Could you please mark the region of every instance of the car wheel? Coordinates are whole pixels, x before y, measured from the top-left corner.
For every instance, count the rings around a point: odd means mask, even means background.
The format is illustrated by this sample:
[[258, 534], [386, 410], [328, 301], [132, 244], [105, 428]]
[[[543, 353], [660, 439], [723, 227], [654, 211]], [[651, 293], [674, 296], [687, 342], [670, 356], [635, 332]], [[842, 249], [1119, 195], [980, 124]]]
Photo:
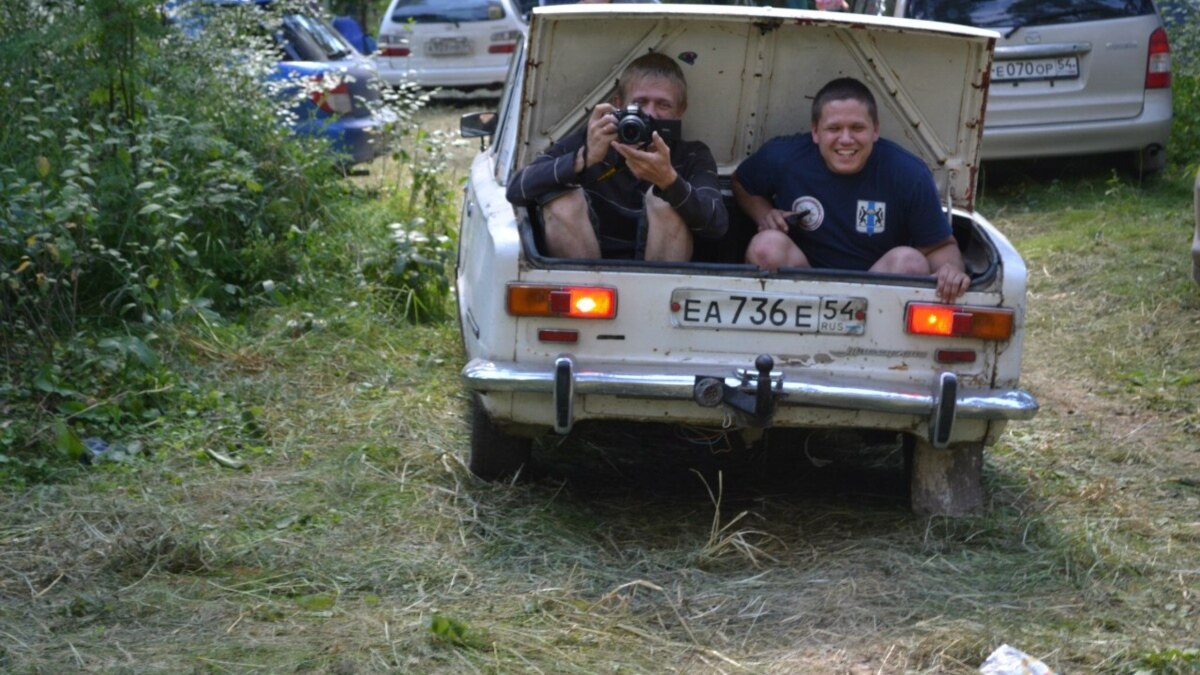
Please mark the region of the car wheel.
[[1162, 172], [1166, 166], [1166, 150], [1160, 146], [1154, 145], [1143, 149], [1134, 151], [1127, 156], [1131, 174], [1139, 180], [1149, 178]]
[[913, 437], [912, 442], [911, 459], [906, 462], [910, 480], [910, 501], [913, 512], [919, 515], [963, 516], [979, 511], [983, 506], [982, 473], [983, 445], [978, 443], [959, 444], [944, 448], [936, 448], [926, 440]]
[[478, 396], [474, 395], [471, 402], [471, 430], [469, 468], [473, 474], [486, 480], [498, 480], [517, 475], [529, 462], [533, 443], [529, 439], [511, 436], [500, 431], [490, 418]]

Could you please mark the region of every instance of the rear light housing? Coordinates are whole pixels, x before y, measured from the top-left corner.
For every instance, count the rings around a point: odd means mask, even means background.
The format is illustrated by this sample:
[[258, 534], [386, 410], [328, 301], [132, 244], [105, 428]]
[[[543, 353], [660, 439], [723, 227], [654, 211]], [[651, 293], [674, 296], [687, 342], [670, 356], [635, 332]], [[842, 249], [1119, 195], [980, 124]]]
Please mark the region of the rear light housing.
[[507, 288], [507, 307], [509, 314], [516, 316], [555, 317], [590, 319], [614, 319], [617, 311], [617, 298], [616, 289], [610, 287], [588, 286], [572, 286], [521, 284], [509, 284]]
[[1152, 33], [1149, 40], [1147, 66], [1145, 84], [1145, 89], [1156, 89], [1167, 88], [1171, 86], [1171, 58], [1168, 37], [1164, 28], [1160, 27]]
[[317, 75], [312, 78], [312, 89], [309, 95], [314, 104], [326, 113], [335, 114], [349, 114], [352, 110], [352, 100], [348, 83], [341, 80], [326, 79], [323, 75]]
[[909, 334], [945, 337], [973, 338], [996, 341], [1009, 339], [1013, 333], [1014, 311], [1010, 309], [925, 303], [910, 303], [906, 309], [905, 329]]
[[522, 32], [515, 30], [493, 32], [490, 38], [490, 43], [488, 49], [488, 53], [495, 54], [510, 54], [515, 52], [516, 44], [522, 37]]
[[378, 41], [378, 48], [381, 55], [387, 57], [407, 57], [411, 55], [411, 50], [407, 36], [387, 34], [380, 34]]

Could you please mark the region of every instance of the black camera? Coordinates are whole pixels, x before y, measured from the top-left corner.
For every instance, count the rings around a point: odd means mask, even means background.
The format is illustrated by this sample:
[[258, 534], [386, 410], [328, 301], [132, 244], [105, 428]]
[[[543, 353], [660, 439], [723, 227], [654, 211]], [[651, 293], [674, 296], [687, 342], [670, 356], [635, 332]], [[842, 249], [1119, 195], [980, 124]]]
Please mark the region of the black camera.
[[657, 131], [664, 141], [669, 143], [678, 138], [681, 132], [681, 120], [658, 120], [642, 112], [637, 104], [631, 104], [623, 110], [618, 110], [613, 113], [617, 121], [617, 138], [619, 143], [647, 147], [652, 142], [652, 133]]

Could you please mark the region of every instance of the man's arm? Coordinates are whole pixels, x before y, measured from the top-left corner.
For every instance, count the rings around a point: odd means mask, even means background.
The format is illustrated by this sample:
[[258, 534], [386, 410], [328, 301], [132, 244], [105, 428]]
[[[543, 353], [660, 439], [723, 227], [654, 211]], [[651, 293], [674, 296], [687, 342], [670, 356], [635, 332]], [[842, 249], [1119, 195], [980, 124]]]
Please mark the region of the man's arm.
[[740, 181], [735, 173], [732, 182], [732, 191], [739, 206], [756, 224], [758, 231], [777, 230], [787, 233], [788, 227], [785, 217], [789, 213], [775, 208], [770, 200], [765, 197], [750, 193]]
[[617, 152], [623, 156], [634, 175], [653, 184], [655, 195], [667, 202], [677, 213], [694, 236], [714, 240], [724, 235], [728, 228], [728, 214], [721, 194], [716, 164], [708, 148], [701, 143], [686, 144], [686, 156], [672, 160], [670, 149], [660, 136], [654, 131], [652, 147], [644, 150], [629, 145], [614, 145]]
[[966, 292], [970, 284], [970, 278], [965, 272], [965, 266], [955, 238], [951, 237], [931, 246], [918, 248], [925, 256], [931, 271], [937, 282], [937, 296], [944, 302], [949, 303], [953, 302]]
[[568, 136], [516, 172], [510, 181], [506, 193], [507, 200], [518, 206], [530, 206], [536, 204], [540, 198], [550, 193], [577, 187], [583, 182], [600, 174], [608, 167], [604, 160], [612, 140], [616, 137], [615, 125], [610, 114], [614, 109], [611, 104], [601, 103], [593, 109], [585, 128]]
[[579, 174], [576, 168], [584, 138], [583, 134], [573, 134], [552, 146], [544, 153], [535, 158], [532, 162], [518, 170], [511, 178], [507, 187], [506, 194], [508, 201], [517, 206], [534, 206], [540, 198], [552, 192], [578, 186]]

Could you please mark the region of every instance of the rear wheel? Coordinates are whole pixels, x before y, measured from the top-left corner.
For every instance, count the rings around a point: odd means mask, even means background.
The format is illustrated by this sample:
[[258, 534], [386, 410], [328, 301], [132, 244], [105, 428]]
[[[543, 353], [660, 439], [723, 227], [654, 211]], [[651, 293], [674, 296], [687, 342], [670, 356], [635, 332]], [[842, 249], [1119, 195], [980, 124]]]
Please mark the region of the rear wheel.
[[477, 395], [472, 397], [471, 406], [471, 432], [469, 466], [470, 471], [477, 476], [486, 480], [499, 480], [518, 474], [529, 462], [533, 443], [529, 439], [511, 436], [502, 432], [491, 420]]
[[910, 497], [912, 510], [919, 515], [965, 516], [981, 510], [983, 505], [982, 474], [983, 445], [978, 443], [959, 444], [939, 449], [922, 438], [914, 438], [909, 466], [910, 478]]

